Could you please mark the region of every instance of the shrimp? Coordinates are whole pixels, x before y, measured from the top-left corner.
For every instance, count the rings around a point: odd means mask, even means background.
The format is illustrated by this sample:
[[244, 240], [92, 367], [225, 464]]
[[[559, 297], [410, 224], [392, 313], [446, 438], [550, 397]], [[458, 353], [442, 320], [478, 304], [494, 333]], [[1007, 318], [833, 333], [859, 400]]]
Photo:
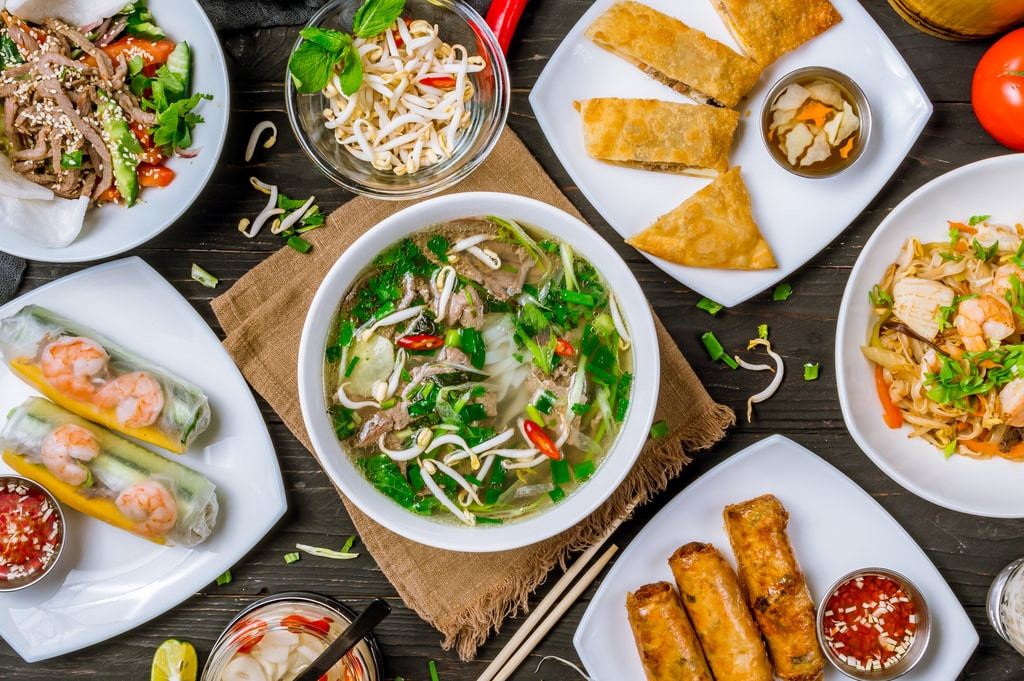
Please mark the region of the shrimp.
[[137, 523], [133, 528], [136, 532], [151, 536], [164, 535], [174, 527], [177, 519], [177, 505], [174, 498], [164, 485], [151, 479], [130, 486], [118, 495], [115, 502], [117, 507], [125, 517]]
[[96, 385], [103, 383], [99, 377], [107, 368], [109, 356], [102, 346], [89, 338], [74, 336], [65, 336], [46, 345], [42, 350], [40, 364], [44, 379], [55, 388], [64, 394], [84, 400], [91, 399], [96, 390]]
[[1013, 290], [1012, 276], [1016, 276], [1020, 284], [1024, 284], [1024, 269], [1012, 262], [1007, 262], [1000, 266], [995, 270], [990, 288], [990, 293], [995, 296], [1001, 299], [1005, 299], [1006, 292]]
[[988, 348], [987, 340], [1002, 340], [1015, 332], [1015, 323], [1011, 309], [1005, 302], [990, 294], [983, 294], [975, 298], [970, 298], [960, 302], [954, 324], [963, 341], [965, 349], [980, 353]]
[[1015, 427], [1024, 427], [1024, 378], [1014, 378], [1002, 387], [998, 393], [1001, 413], [1006, 424]]
[[78, 463], [91, 460], [99, 454], [99, 444], [94, 434], [85, 428], [72, 424], [65, 424], [48, 433], [41, 444], [41, 459], [48, 470], [60, 480], [76, 486], [86, 483], [90, 477], [89, 469]]
[[117, 377], [104, 385], [95, 395], [94, 403], [103, 408], [115, 408], [115, 413], [119, 423], [125, 427], [143, 427], [151, 425], [157, 420], [164, 404], [163, 390], [159, 382], [148, 374], [141, 372], [132, 372]]

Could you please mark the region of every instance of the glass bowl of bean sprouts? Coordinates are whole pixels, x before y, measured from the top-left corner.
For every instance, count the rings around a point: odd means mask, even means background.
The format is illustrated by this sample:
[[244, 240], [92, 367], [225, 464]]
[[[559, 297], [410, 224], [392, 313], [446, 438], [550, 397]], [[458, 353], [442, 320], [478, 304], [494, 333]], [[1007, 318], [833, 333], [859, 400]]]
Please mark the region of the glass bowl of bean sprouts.
[[[510, 87], [507, 66], [495, 36], [480, 15], [462, 0], [407, 0], [400, 18], [381, 34], [370, 38], [353, 38], [363, 66], [363, 79], [358, 91], [347, 97], [341, 89], [341, 64], [336, 65], [324, 90], [310, 94], [299, 93], [291, 77], [286, 74], [286, 103], [290, 124], [303, 150], [318, 169], [337, 184], [353, 192], [381, 199], [404, 200], [426, 197], [456, 185], [482, 163], [497, 142], [509, 109]], [[332, 0], [313, 16], [307, 26], [351, 33], [355, 14], [364, 0]], [[292, 50], [299, 49], [300, 37]]]

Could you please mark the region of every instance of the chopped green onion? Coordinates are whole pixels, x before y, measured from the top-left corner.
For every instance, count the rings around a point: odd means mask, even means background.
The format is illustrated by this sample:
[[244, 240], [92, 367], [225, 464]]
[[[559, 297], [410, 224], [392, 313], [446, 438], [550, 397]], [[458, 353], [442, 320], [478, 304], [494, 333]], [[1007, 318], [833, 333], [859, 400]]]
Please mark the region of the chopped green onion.
[[216, 578], [216, 586], [224, 585], [230, 583], [232, 580], [232, 576], [230, 570], [226, 570], [226, 571]]
[[444, 345], [450, 347], [461, 348], [461, 335], [459, 329], [449, 329], [445, 335]]
[[651, 426], [650, 433], [651, 439], [658, 439], [668, 434], [669, 430], [669, 426], [665, 420], [662, 420], [655, 423]]
[[593, 295], [581, 293], [562, 288], [559, 295], [562, 301], [567, 303], [580, 305], [593, 308], [597, 302]]
[[709, 331], [702, 334], [701, 339], [712, 360], [719, 360], [725, 353], [724, 347], [721, 344], [713, 332]]
[[571, 482], [568, 462], [564, 459], [550, 461], [551, 481], [557, 485], [567, 484]]
[[292, 234], [286, 241], [287, 245], [300, 253], [306, 253], [311, 250], [312, 244], [300, 237]]
[[595, 471], [595, 463], [590, 459], [586, 459], [572, 466], [574, 478], [579, 482], [581, 482], [591, 476]]
[[804, 363], [804, 380], [809, 381], [817, 379], [819, 375], [819, 363]]
[[578, 415], [582, 415], [589, 411], [592, 405], [585, 403], [577, 403], [570, 406], [574, 413]]
[[546, 428], [546, 419], [533, 404], [526, 405], [525, 410], [529, 419], [541, 426]]
[[564, 499], [566, 495], [563, 489], [556, 484], [553, 489], [547, 493], [551, 499], [555, 503], [563, 499]]
[[549, 390], [542, 391], [535, 404], [536, 409], [544, 414], [549, 415], [551, 412], [557, 399]]
[[349, 552], [354, 541], [354, 536], [351, 536], [346, 542], [340, 551], [303, 544], [296, 544], [296, 548], [311, 555], [334, 559], [345, 560], [357, 558], [360, 554]]
[[394, 398], [390, 398], [385, 400], [381, 403], [381, 409], [384, 410], [389, 409], [394, 406], [398, 401]]
[[629, 402], [629, 398], [619, 398], [616, 403], [614, 417], [617, 422], [623, 421], [628, 409]]
[[437, 673], [435, 661], [430, 660], [428, 665], [430, 674], [431, 681], [439, 681], [438, 673]]
[[615, 331], [614, 319], [607, 313], [602, 313], [596, 316], [593, 322], [593, 328], [604, 336], [607, 336]]
[[700, 300], [697, 305], [697, 308], [705, 311], [714, 316], [723, 309], [723, 305], [705, 297]]
[[954, 439], [945, 446], [942, 451], [946, 459], [951, 457], [955, 451], [956, 447], [958, 443], [958, 440]]
[[725, 354], [720, 358], [724, 363], [732, 369], [737, 369], [739, 365], [731, 355]]
[[790, 284], [786, 283], [781, 283], [773, 290], [773, 301], [785, 301], [793, 294], [793, 290]]
[[468, 404], [458, 413], [463, 421], [463, 422], [467, 424], [487, 418], [486, 407], [480, 403], [471, 403], [473, 404]]
[[286, 564], [291, 564], [296, 562], [300, 560], [301, 556], [298, 552], [291, 552], [284, 555], [284, 560]]
[[757, 328], [757, 334], [759, 339], [767, 340], [768, 336], [768, 324], [759, 324]]
[[[503, 520], [499, 518], [495, 518], [484, 516], [478, 515], [475, 520], [477, 524], [502, 524]], [[486, 492], [497, 492], [497, 490], [490, 490], [490, 489]], [[492, 504], [495, 502], [489, 502]]]
[[206, 287], [211, 289], [216, 287], [219, 283], [219, 279], [215, 277], [196, 263], [193, 263], [191, 267], [191, 278]]
[[344, 375], [346, 378], [349, 377], [360, 360], [360, 357], [357, 355], [352, 358], [346, 368]]

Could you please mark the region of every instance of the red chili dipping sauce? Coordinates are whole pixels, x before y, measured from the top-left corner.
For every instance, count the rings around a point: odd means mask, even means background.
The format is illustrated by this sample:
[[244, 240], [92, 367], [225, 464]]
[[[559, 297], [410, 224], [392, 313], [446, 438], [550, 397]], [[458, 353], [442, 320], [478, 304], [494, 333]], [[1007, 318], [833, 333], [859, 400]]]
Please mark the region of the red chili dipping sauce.
[[59, 514], [49, 498], [41, 492], [14, 481], [0, 484], [0, 583], [27, 578], [44, 570], [57, 554], [61, 531]]
[[916, 635], [918, 616], [911, 597], [898, 582], [886, 576], [877, 574], [867, 574], [854, 577], [838, 586], [827, 600], [823, 615], [824, 642], [839, 659], [857, 670], [879, 670], [888, 668], [897, 663], [908, 651]]

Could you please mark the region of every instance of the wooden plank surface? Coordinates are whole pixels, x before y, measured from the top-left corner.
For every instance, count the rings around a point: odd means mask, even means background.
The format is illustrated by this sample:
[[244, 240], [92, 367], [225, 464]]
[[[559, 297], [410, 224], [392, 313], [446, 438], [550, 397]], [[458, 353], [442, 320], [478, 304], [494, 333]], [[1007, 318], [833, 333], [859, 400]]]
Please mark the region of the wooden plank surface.
[[[996, 635], [986, 620], [985, 595], [995, 572], [1024, 552], [1022, 521], [979, 518], [943, 509], [913, 496], [888, 478], [860, 452], [844, 426], [837, 398], [833, 354], [837, 310], [848, 274], [867, 238], [887, 214], [914, 189], [949, 170], [976, 160], [1009, 152], [986, 135], [972, 115], [969, 93], [973, 67], [991, 41], [957, 44], [926, 36], [901, 21], [884, 0], [862, 2], [906, 59], [936, 107], [932, 119], [892, 179], [840, 237], [789, 280], [796, 293], [787, 303], [773, 303], [769, 292], [711, 318], [693, 307], [701, 297], [664, 275], [619, 238], [581, 196], [545, 142], [526, 98], [557, 44], [590, 4], [589, 0], [534, 0], [528, 7], [508, 56], [514, 89], [509, 122], [571, 200], [628, 262], [661, 317], [713, 397], [743, 414], [746, 397], [761, 388], [764, 378], [709, 362], [698, 336], [708, 328], [736, 348], [761, 323], [769, 324], [773, 341], [793, 368], [806, 361], [821, 361], [821, 378], [807, 384], [797, 370], [791, 370], [776, 397], [759, 406], [753, 424], [742, 419], [719, 446], [702, 455], [654, 502], [618, 531], [614, 540], [623, 547], [663, 503], [715, 464], [769, 434], [781, 433], [813, 450], [869, 491], [928, 553], [969, 614], [982, 639], [960, 678], [996, 681], [1024, 678], [1024, 660]], [[395, 610], [378, 629], [387, 664], [387, 678], [427, 679], [427, 660], [436, 660], [442, 681], [474, 680], [515, 631], [518, 621], [511, 621], [481, 649], [479, 660], [466, 664], [440, 649], [440, 635], [405, 608], [368, 554], [346, 562], [309, 558], [287, 567], [281, 558], [299, 542], [330, 546], [341, 544], [354, 529], [334, 491], [309, 455], [261, 400], [261, 406], [281, 462], [290, 508], [280, 525], [232, 571], [235, 580], [224, 586], [210, 585], [178, 607], [115, 639], [60, 658], [28, 665], [0, 641], [0, 679], [38, 681], [66, 677], [84, 680], [123, 681], [147, 678], [153, 650], [167, 637], [192, 640], [203, 661], [217, 635], [240, 608], [265, 594], [298, 588], [331, 595], [360, 610], [375, 596], [387, 598]], [[282, 83], [288, 51], [299, 29], [292, 27], [223, 34], [232, 80], [233, 116], [220, 166], [197, 203], [168, 232], [133, 251], [162, 273], [220, 334], [208, 304], [214, 293], [189, 279], [190, 264], [198, 262], [221, 279], [220, 292], [282, 244], [268, 233], [246, 241], [234, 229], [239, 218], [256, 214], [264, 200], [247, 186], [250, 173], [279, 184], [284, 193], [305, 196], [312, 187], [327, 212], [351, 197], [321, 177], [298, 149], [283, 112]], [[576, 660], [571, 638], [593, 592], [592, 586], [513, 678], [563, 681], [578, 678], [574, 672], [549, 661], [537, 675], [533, 672], [542, 655], [554, 655]], [[242, 151], [254, 123], [267, 118], [276, 121], [281, 133], [277, 146], [252, 166], [241, 163]], [[30, 263], [22, 292], [89, 265]], [[557, 577], [555, 573], [533, 598], [538, 601]]]

